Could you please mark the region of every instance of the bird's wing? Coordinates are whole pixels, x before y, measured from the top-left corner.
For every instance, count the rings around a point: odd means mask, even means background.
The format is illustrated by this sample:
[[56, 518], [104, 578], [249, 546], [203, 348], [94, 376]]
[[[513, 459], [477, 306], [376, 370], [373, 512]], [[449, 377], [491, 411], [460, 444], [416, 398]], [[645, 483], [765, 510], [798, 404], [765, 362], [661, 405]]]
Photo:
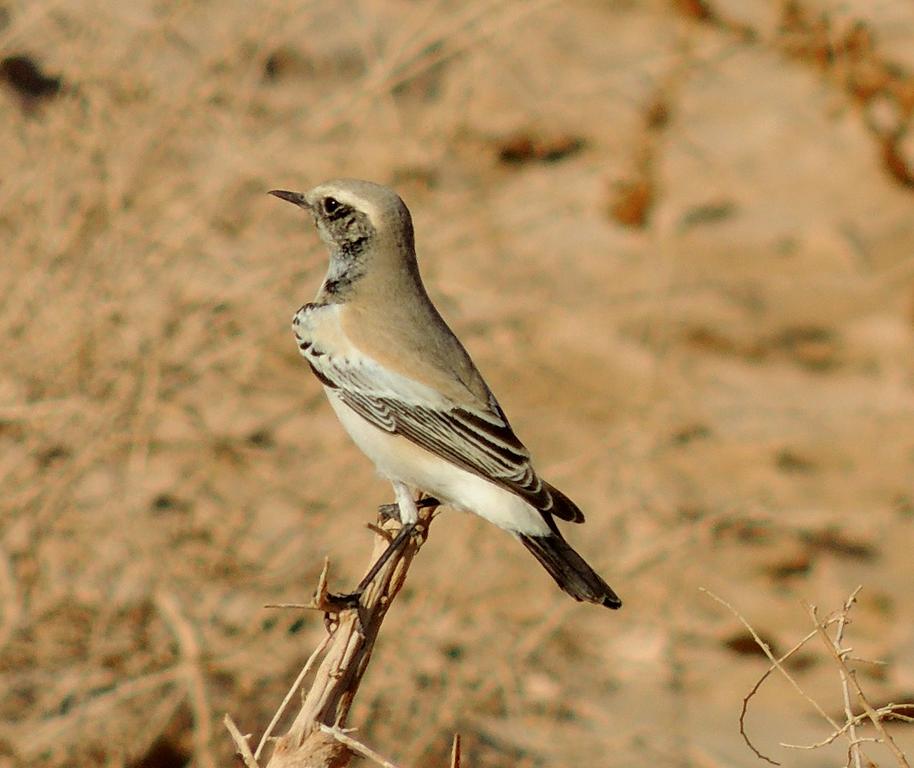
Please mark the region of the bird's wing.
[[583, 516], [579, 509], [562, 494], [540, 479], [533, 468], [528, 451], [515, 434], [494, 397], [480, 407], [458, 406], [430, 387], [384, 368], [375, 361], [353, 350], [343, 354], [325, 353], [314, 343], [305, 349], [299, 345], [318, 379], [348, 406], [375, 426], [389, 433], [400, 435], [436, 455], [518, 495], [543, 513], [576, 522], [583, 522]]

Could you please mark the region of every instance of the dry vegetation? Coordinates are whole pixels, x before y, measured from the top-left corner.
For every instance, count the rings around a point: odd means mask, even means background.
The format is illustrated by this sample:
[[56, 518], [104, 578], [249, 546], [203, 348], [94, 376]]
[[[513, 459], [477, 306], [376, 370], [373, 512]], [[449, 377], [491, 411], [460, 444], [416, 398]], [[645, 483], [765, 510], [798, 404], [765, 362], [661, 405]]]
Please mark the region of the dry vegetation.
[[[293, 345], [290, 313], [313, 294], [325, 256], [307, 223], [264, 193], [271, 188], [303, 189], [330, 176], [352, 175], [394, 184], [414, 210], [422, 267], [431, 293], [468, 346], [549, 480], [580, 502], [589, 522], [568, 534], [627, 602], [618, 614], [570, 602], [514, 541], [471, 516], [443, 513], [389, 616], [350, 718], [359, 738], [403, 767], [447, 766], [454, 732], [462, 733], [464, 766], [761, 766], [739, 734], [740, 702], [770, 664], [747, 628], [700, 587], [734, 604], [777, 659], [811, 629], [800, 600], [835, 609], [863, 584], [848, 632], [856, 656], [886, 663], [851, 665], [874, 710], [914, 698], [914, 127], [914, 7], [904, 0], [690, 0], [254, 3], [0, 1], [0, 540], [0, 768], [98, 765], [149, 768], [231, 765], [233, 744], [220, 722], [226, 711], [257, 738], [324, 632], [319, 615], [262, 608], [267, 603], [306, 602], [327, 555], [339, 588], [355, 584], [372, 545], [364, 525], [390, 492], [346, 439]], [[814, 751], [778, 746], [826, 741], [834, 729], [775, 674], [753, 697], [745, 727], [758, 751], [789, 766], [835, 766], [851, 758], [844, 735]], [[783, 665], [840, 728], [846, 713], [835, 659], [824, 643], [808, 642]], [[900, 751], [914, 754], [914, 725], [885, 722]], [[862, 744], [877, 765], [896, 764], [886, 745]], [[857, 737], [878, 735], [860, 719]]]

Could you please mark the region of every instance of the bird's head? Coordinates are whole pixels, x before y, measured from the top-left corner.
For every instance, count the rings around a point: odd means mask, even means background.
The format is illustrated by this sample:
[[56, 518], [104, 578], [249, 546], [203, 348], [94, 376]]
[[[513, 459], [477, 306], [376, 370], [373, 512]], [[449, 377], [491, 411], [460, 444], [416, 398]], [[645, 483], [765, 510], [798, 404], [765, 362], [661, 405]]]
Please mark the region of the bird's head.
[[355, 256], [380, 244], [406, 245], [412, 250], [413, 238], [411, 218], [408, 210], [398, 195], [386, 187], [366, 181], [350, 179], [341, 179], [322, 183], [305, 194], [275, 189], [269, 193], [303, 208], [311, 213], [321, 238], [328, 246], [332, 255]]

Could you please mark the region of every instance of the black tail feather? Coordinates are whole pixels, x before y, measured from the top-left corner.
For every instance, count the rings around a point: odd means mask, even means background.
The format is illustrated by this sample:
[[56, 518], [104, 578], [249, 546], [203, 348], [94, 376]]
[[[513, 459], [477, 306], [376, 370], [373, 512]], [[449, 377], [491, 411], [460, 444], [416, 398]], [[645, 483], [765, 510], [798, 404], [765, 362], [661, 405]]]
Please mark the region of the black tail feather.
[[569, 522], [578, 523], [582, 523], [586, 521], [581, 510], [563, 493], [549, 483], [543, 482], [551, 497], [553, 506], [544, 511], [548, 514]]
[[564, 539], [558, 532], [543, 536], [519, 535], [520, 540], [545, 568], [563, 591], [580, 601], [592, 602], [613, 609], [621, 607], [622, 603], [619, 597], [570, 545]]

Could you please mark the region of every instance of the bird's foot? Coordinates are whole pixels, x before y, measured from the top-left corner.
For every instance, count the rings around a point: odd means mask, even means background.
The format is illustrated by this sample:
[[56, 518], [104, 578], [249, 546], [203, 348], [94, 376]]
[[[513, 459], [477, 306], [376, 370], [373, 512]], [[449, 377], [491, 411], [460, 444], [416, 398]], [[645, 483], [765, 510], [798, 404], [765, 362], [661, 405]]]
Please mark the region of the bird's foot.
[[364, 588], [357, 588], [355, 591], [347, 593], [337, 593], [327, 592], [324, 601], [326, 607], [326, 611], [330, 613], [338, 613], [344, 610], [358, 609]]
[[381, 523], [391, 520], [400, 520], [399, 506], [395, 503], [386, 503], [388, 504], [383, 504], [378, 507], [378, 515]]
[[[400, 514], [400, 506], [396, 503], [389, 503], [378, 506], [378, 514], [382, 523], [392, 519], [397, 520], [402, 522]], [[425, 497], [415, 502], [417, 509], [440, 506], [441, 502], [437, 499], [433, 497]]]

